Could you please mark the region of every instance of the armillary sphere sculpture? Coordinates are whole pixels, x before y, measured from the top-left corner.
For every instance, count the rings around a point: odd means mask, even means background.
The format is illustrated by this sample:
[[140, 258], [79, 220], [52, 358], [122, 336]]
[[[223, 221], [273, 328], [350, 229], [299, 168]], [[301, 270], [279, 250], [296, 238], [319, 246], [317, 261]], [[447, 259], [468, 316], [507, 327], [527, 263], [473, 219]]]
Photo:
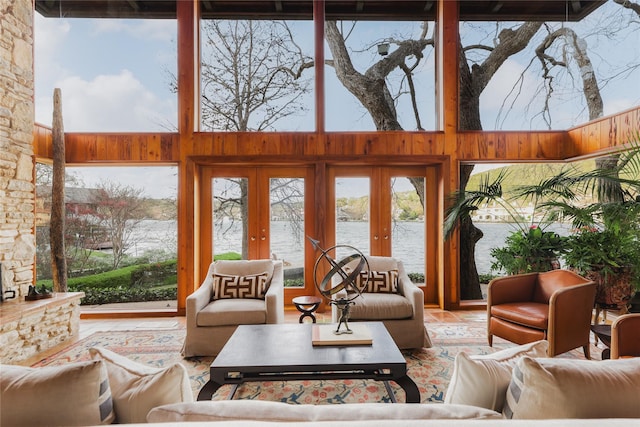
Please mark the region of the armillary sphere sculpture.
[[[347, 245], [337, 245], [327, 249], [322, 249], [319, 245], [319, 241], [307, 236], [316, 251], [321, 251], [315, 263], [313, 275], [316, 288], [320, 291], [321, 295], [328, 299], [330, 304], [336, 306], [340, 315], [338, 324], [334, 334], [338, 335], [343, 334], [350, 334], [354, 332], [348, 327], [348, 322], [350, 315], [350, 306], [356, 303], [353, 300], [360, 296], [361, 292], [356, 283], [356, 279], [362, 271], [369, 271], [369, 264], [364, 254], [354, 247]], [[354, 253], [338, 261], [334, 260], [329, 254], [329, 252], [338, 248], [344, 248], [353, 249]], [[329, 271], [318, 284], [318, 269], [321, 262], [325, 261], [331, 267]], [[347, 290], [347, 297], [341, 297], [334, 300], [331, 296], [343, 290]], [[358, 259], [357, 264], [352, 268], [345, 270], [344, 266]], [[368, 274], [361, 285], [362, 289], [365, 289], [369, 278]], [[340, 279], [335, 285], [333, 279], [337, 275]], [[343, 324], [345, 329], [341, 330]], [[352, 290], [355, 292], [348, 292]]]

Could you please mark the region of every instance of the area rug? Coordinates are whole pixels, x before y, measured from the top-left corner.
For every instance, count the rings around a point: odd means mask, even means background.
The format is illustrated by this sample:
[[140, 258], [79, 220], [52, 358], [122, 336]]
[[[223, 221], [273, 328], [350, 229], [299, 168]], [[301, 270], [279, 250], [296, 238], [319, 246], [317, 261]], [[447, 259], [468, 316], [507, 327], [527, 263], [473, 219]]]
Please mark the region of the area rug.
[[[190, 377], [194, 398], [209, 378], [209, 367], [214, 357], [183, 359], [180, 353], [185, 333], [185, 329], [154, 329], [129, 331], [97, 332], [38, 362], [33, 366], [49, 366], [90, 359], [89, 351], [90, 347], [103, 347], [125, 356], [135, 361], [157, 367], [169, 366], [178, 362], [186, 367]], [[419, 388], [422, 402], [442, 402], [452, 373], [453, 364], [456, 354], [463, 351], [469, 354], [486, 354], [514, 345], [498, 338], [491, 348], [486, 343], [486, 325], [482, 323], [429, 323], [429, 330], [434, 347], [402, 352], [407, 360], [408, 373]], [[390, 400], [383, 383], [371, 380], [353, 380], [293, 381], [252, 382], [239, 385], [234, 399], [254, 399], [285, 402], [295, 404], [328, 404], [343, 403], [386, 402]], [[223, 386], [213, 396], [213, 400], [228, 399], [232, 386]], [[392, 381], [391, 386], [397, 400], [404, 401], [404, 391]], [[577, 349], [564, 357], [584, 358]]]

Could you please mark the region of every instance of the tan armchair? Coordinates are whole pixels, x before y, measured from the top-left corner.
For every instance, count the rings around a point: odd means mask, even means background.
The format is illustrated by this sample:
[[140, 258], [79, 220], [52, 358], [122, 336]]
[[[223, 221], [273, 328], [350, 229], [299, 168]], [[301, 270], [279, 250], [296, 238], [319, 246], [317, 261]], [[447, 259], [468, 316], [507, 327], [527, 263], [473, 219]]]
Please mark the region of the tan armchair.
[[[283, 261], [264, 260], [218, 261], [211, 264], [205, 279], [198, 289], [186, 299], [186, 335], [182, 351], [183, 357], [204, 356], [214, 356], [219, 353], [239, 324], [261, 324], [284, 323], [284, 317]], [[267, 283], [268, 289], [264, 299], [248, 298], [237, 298], [213, 299], [213, 273], [238, 276], [245, 276], [263, 273], [267, 272]]]
[[589, 340], [591, 319], [595, 299], [596, 283], [567, 270], [554, 270], [549, 272], [514, 275], [494, 279], [489, 283], [487, 305], [488, 331], [488, 343], [492, 345], [494, 335], [518, 344], [523, 344], [544, 339], [549, 340], [548, 355], [552, 357], [581, 346], [588, 360], [590, 356]]
[[[433, 346], [424, 323], [424, 297], [421, 289], [412, 283], [405, 270], [402, 262], [391, 257], [367, 256], [370, 271], [383, 271], [398, 270], [398, 293], [380, 293], [366, 292], [354, 300], [355, 304], [350, 309], [350, 322], [361, 321], [382, 321], [399, 349], [407, 349], [427, 347]], [[332, 322], [338, 322], [339, 316], [337, 308], [332, 304]], [[334, 298], [339, 298], [346, 295], [346, 291], [335, 293]], [[344, 266], [353, 268], [358, 263], [358, 259]]]
[[615, 359], [629, 357], [640, 357], [640, 313], [620, 315], [611, 325], [611, 359]]

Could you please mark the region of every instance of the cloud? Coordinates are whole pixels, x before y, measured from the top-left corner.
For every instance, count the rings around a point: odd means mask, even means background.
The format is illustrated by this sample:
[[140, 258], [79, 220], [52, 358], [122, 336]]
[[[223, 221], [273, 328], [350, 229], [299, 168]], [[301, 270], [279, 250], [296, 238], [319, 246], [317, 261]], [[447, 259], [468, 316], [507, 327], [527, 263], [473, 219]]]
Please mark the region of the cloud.
[[93, 28], [92, 35], [97, 35], [103, 33], [124, 33], [132, 37], [143, 40], [150, 40], [168, 42], [177, 37], [177, 24], [175, 20], [129, 20], [107, 19], [96, 19]]
[[[118, 75], [99, 75], [90, 80], [85, 80], [77, 76], [69, 76], [56, 83], [62, 93], [62, 106], [65, 131], [119, 132], [138, 131], [167, 131], [162, 125], [167, 122], [176, 123], [176, 100], [161, 99], [150, 91], [128, 70], [122, 70]], [[44, 96], [36, 99], [37, 121], [46, 125], [52, 116], [52, 97]]]
[[68, 74], [68, 70], [63, 65], [58, 62], [57, 54], [63, 48], [71, 30], [71, 26], [68, 21], [57, 19], [48, 19], [43, 17], [39, 14], [35, 14], [34, 47], [34, 61], [35, 75], [38, 77], [35, 82], [37, 94], [40, 88], [51, 87], [51, 81], [61, 76]]

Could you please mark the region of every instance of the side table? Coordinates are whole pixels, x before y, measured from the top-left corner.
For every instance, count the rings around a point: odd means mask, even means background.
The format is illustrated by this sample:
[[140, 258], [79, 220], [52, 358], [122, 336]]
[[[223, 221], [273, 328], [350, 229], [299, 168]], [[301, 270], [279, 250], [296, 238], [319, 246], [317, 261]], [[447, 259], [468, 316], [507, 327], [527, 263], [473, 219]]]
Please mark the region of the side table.
[[310, 317], [313, 323], [316, 323], [316, 318], [314, 313], [318, 308], [322, 301], [321, 297], [311, 296], [300, 296], [292, 299], [292, 301], [298, 311], [302, 313], [299, 319], [299, 323], [303, 323], [305, 317]]

